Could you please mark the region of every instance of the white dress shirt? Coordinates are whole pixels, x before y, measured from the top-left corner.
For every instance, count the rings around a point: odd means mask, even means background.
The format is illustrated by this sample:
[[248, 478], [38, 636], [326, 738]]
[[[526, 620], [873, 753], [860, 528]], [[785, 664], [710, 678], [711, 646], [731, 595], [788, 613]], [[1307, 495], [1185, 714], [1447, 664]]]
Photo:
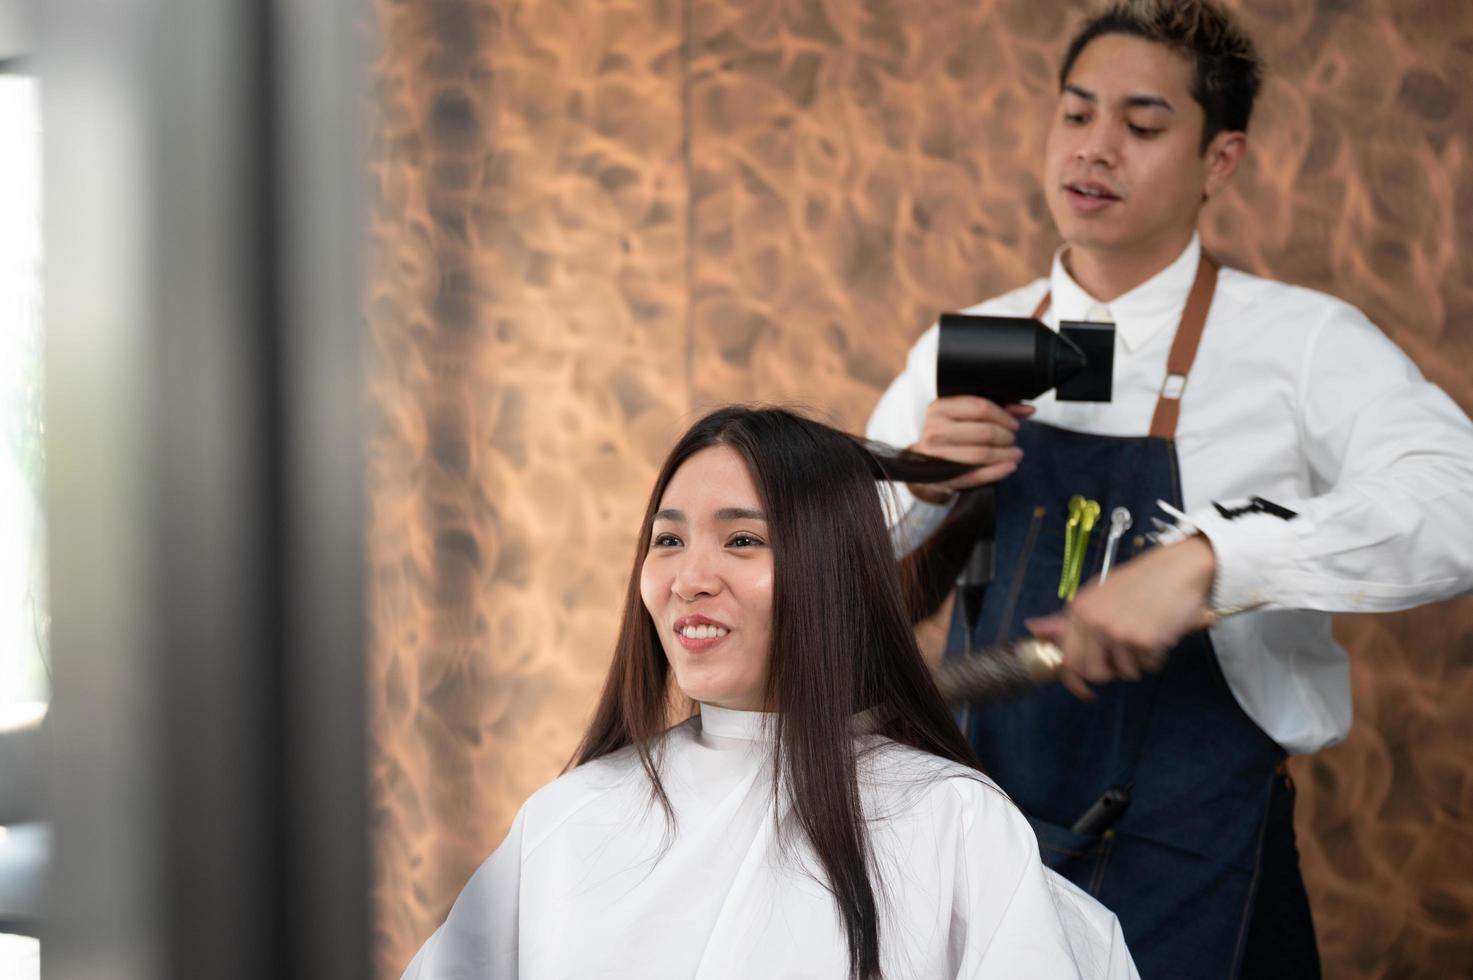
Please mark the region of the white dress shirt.
[[[1397, 610], [1454, 596], [1473, 588], [1473, 429], [1464, 413], [1358, 310], [1334, 297], [1223, 268], [1198, 353], [1182, 396], [1176, 440], [1184, 505], [1194, 525], [1211, 540], [1218, 564], [1212, 602], [1219, 609], [1262, 606], [1262, 610], [1224, 619], [1210, 633], [1228, 684], [1246, 713], [1289, 752], [1308, 753], [1343, 739], [1350, 727], [1351, 701], [1348, 658], [1332, 639], [1328, 612]], [[1105, 403], [1058, 402], [1051, 391], [1035, 401], [1037, 421], [1077, 431], [1112, 436], [1145, 436], [1166, 374], [1167, 355], [1199, 262], [1200, 244], [1195, 236], [1181, 256], [1152, 279], [1107, 304], [1100, 304], [1075, 283], [1056, 255], [1050, 277], [965, 311], [979, 314], [1030, 316], [1047, 289], [1053, 297], [1045, 320], [1112, 320], [1116, 325], [1113, 401]], [[869, 423], [869, 438], [909, 447], [920, 438], [927, 406], [936, 398], [937, 327], [933, 326], [914, 344], [903, 372], [884, 394]], [[897, 490], [897, 547], [908, 548], [934, 529], [946, 512]], [[1298, 513], [1293, 521], [1257, 512], [1227, 521], [1211, 504], [1244, 503], [1257, 495]], [[1149, 527], [1149, 515], [1134, 515], [1135, 531]]]
[[[410, 963], [405, 980], [581, 978], [835, 980], [848, 976], [848, 947], [833, 897], [789, 812], [772, 804], [772, 742], [765, 736], [766, 715], [701, 706], [700, 715], [670, 730], [656, 758], [676, 820], [668, 825], [635, 754], [627, 749], [575, 769], [534, 794], [521, 809], [506, 840], [469, 881], [446, 920]], [[872, 735], [859, 739], [861, 794], [873, 849], [882, 969], [890, 980], [941, 978], [1137, 978], [1114, 914], [1042, 867], [1033, 833], [1019, 811], [995, 785], [970, 770]]]

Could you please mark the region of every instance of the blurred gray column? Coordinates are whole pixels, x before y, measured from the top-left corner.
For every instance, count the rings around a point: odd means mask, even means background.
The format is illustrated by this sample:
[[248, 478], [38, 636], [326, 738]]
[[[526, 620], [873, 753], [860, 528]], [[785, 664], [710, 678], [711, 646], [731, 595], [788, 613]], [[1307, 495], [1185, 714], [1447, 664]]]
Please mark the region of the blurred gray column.
[[35, 46], [35, 23], [38, 0], [0, 0], [0, 67], [12, 63], [22, 63], [33, 54]]
[[41, 942], [45, 978], [364, 978], [368, 976], [364, 687], [359, 239], [360, 10], [342, 0], [45, 0], [40, 34], [45, 170], [48, 507], [55, 690], [49, 721], [53, 868]]

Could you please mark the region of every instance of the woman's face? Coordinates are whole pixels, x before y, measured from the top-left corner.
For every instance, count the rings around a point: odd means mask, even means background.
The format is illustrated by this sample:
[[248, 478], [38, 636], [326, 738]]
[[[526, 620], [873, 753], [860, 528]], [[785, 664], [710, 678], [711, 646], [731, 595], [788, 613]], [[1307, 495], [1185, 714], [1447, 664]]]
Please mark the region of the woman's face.
[[713, 446], [693, 454], [676, 470], [658, 505], [641, 574], [641, 593], [681, 691], [696, 701], [737, 710], [763, 710], [769, 662], [774, 568], [767, 523], [753, 482], [742, 457], [728, 446]]

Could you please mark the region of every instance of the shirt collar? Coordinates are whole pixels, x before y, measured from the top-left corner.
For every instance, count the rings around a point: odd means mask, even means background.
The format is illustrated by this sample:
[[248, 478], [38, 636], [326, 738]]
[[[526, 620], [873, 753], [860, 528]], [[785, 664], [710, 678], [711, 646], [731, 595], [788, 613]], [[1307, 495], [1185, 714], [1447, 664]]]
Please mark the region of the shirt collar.
[[[700, 702], [699, 707], [702, 731], [706, 734], [721, 737], [754, 741], [771, 739], [776, 732], [778, 713], [728, 709]], [[857, 713], [851, 720], [851, 731], [855, 734], [870, 734], [880, 729], [893, 715], [893, 711], [887, 704]]]
[[777, 713], [767, 712], [734, 710], [703, 703], [699, 704], [702, 731], [714, 736], [752, 741], [770, 739], [776, 731]]
[[1115, 324], [1118, 337], [1126, 350], [1133, 351], [1163, 328], [1177, 325], [1195, 277], [1201, 252], [1200, 237], [1195, 232], [1187, 246], [1173, 262], [1145, 282], [1107, 304], [1101, 304], [1074, 281], [1062, 262], [1067, 245], [1055, 252], [1050, 279], [1051, 287], [1050, 313], [1056, 323], [1060, 320], [1108, 319]]

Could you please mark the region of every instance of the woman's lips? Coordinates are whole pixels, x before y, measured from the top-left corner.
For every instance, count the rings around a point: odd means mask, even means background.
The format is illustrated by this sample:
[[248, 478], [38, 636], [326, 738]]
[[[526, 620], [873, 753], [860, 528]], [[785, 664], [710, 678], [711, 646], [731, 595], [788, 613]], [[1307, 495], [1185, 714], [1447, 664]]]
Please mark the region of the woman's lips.
[[686, 649], [692, 652], [698, 652], [710, 649], [720, 644], [730, 635], [731, 629], [724, 624], [703, 616], [686, 616], [676, 620], [672, 628], [678, 642]]
[[677, 631], [675, 637], [682, 647], [691, 652], [702, 652], [713, 648], [726, 640], [730, 634], [728, 633], [713, 637], [691, 637]]

